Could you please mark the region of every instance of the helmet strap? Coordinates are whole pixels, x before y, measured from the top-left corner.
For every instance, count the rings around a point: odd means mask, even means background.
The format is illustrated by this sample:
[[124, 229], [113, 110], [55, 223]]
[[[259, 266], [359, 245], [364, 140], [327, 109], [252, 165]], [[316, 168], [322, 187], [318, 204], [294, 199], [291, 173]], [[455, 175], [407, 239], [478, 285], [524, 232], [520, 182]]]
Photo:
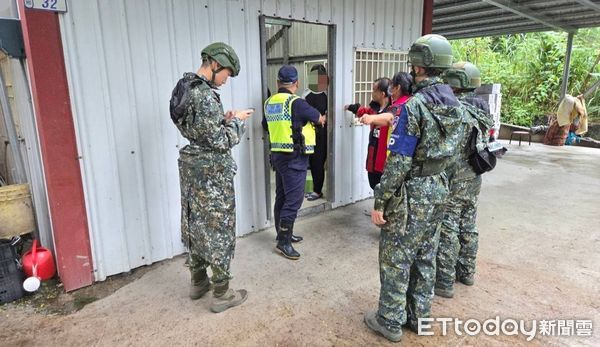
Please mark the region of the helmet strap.
[[[219, 63], [212, 59], [210, 59], [211, 64], [210, 67], [212, 74], [211, 81], [209, 81], [213, 84], [214, 84], [216, 75], [217, 74], [225, 68], [219, 64]], [[219, 66], [217, 69], [213, 69], [212, 66], [212, 62], [214, 62]]]

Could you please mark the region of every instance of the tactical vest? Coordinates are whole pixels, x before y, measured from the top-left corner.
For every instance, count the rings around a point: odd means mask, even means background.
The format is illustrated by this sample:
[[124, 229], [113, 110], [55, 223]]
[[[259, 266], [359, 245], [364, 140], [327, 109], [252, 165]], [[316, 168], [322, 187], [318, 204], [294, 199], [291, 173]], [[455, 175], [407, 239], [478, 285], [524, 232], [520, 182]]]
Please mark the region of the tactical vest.
[[[416, 121], [421, 125], [419, 141], [413, 157], [413, 168], [411, 172], [412, 177], [433, 175], [443, 172], [452, 162], [460, 151], [460, 143], [464, 135], [470, 129], [466, 123], [463, 108], [453, 94], [450, 88], [446, 85], [437, 84], [420, 89], [406, 104], [407, 112], [411, 115], [416, 116]], [[424, 95], [432, 92], [436, 98], [447, 101], [432, 102], [427, 99], [431, 98]], [[447, 94], [441, 99], [441, 93]]]
[[[313, 154], [316, 142], [316, 137], [314, 125], [309, 122], [301, 129], [293, 129], [292, 122], [292, 103], [300, 97], [286, 93], [277, 93], [269, 98], [265, 103], [265, 117], [267, 121], [272, 152], [286, 152], [290, 153], [294, 151], [294, 147], [298, 146], [303, 154]], [[298, 139], [294, 143], [294, 138]]]

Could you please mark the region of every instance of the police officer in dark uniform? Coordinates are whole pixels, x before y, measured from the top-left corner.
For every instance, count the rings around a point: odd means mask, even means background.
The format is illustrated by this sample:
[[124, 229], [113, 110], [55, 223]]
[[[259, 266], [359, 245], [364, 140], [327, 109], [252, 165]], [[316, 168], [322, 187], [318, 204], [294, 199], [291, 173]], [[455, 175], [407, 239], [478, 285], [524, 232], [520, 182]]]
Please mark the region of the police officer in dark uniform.
[[297, 213], [302, 204], [304, 197], [304, 190], [308, 165], [309, 155], [314, 153], [315, 139], [315, 133], [314, 124], [324, 124], [326, 118], [317, 110], [295, 94], [298, 89], [298, 73], [295, 67], [288, 65], [283, 65], [278, 72], [278, 92], [265, 101], [264, 112], [269, 134], [271, 151], [271, 162], [276, 174], [276, 195], [274, 209], [274, 216], [278, 242], [276, 248], [284, 257], [295, 260], [301, 256], [293, 247], [291, 243], [302, 241], [301, 237], [293, 235], [293, 228]]

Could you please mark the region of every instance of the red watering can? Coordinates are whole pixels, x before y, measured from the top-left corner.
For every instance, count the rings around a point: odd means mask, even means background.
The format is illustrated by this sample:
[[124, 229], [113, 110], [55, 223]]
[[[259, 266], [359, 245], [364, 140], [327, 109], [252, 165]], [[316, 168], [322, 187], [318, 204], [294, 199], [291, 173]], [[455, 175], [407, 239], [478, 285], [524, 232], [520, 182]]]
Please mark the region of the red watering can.
[[53, 257], [51, 253], [48, 249], [41, 247], [37, 248], [37, 240], [33, 241], [32, 249], [24, 254], [22, 258], [23, 270], [27, 275], [29, 277], [25, 280], [24, 287], [27, 291], [34, 291], [38, 289], [40, 280], [47, 280], [53, 277], [55, 273], [55, 269]]

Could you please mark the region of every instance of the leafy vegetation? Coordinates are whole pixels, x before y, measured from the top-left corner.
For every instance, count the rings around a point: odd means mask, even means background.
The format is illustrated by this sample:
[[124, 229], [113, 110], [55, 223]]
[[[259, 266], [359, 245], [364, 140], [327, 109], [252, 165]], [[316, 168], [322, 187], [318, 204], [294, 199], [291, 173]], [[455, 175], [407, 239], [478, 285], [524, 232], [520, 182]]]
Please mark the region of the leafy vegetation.
[[[502, 83], [502, 122], [528, 126], [536, 119], [555, 113], [558, 105], [566, 50], [567, 34], [555, 32], [542, 32], [492, 37], [475, 38], [451, 41], [456, 61], [470, 61], [478, 66], [482, 74], [482, 83]], [[569, 82], [567, 93], [573, 95], [584, 93], [583, 84], [600, 51], [600, 28], [580, 29], [574, 36]], [[587, 110], [591, 121], [600, 122], [600, 88], [586, 99]], [[595, 68], [586, 88], [590, 87], [600, 76], [600, 63]]]

